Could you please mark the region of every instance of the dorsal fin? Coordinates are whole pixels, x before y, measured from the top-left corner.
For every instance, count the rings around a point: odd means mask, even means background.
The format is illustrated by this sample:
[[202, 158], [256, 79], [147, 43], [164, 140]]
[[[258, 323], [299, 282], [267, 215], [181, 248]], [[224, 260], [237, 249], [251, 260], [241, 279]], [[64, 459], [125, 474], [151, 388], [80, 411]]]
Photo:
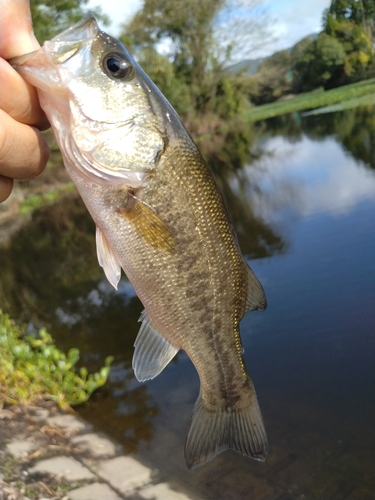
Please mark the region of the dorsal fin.
[[107, 239], [103, 233], [97, 225], [96, 227], [96, 243], [97, 255], [99, 264], [103, 269], [108, 280], [116, 290], [121, 276], [121, 267]]
[[247, 292], [247, 296], [245, 310], [245, 314], [254, 310], [262, 311], [267, 307], [267, 302], [265, 294], [262, 286], [257, 278], [249, 266], [247, 266], [247, 273], [248, 281]]
[[164, 369], [177, 353], [179, 349], [172, 345], [168, 339], [167, 339], [154, 328], [146, 312], [144, 310], [139, 320], [143, 322], [138, 334], [134, 345], [135, 349], [133, 357], [133, 367], [137, 380], [144, 381], [154, 378]]

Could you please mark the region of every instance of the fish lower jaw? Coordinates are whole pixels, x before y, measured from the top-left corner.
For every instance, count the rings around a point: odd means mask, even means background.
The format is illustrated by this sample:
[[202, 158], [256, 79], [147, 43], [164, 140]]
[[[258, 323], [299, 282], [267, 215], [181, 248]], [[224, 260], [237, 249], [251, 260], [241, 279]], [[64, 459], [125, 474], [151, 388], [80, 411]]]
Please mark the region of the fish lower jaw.
[[96, 162], [91, 158], [93, 152], [82, 152], [75, 142], [71, 135], [61, 149], [66, 161], [66, 167], [72, 169], [79, 175], [89, 182], [107, 187], [114, 187], [114, 186], [137, 189], [145, 186], [149, 176], [149, 172], [136, 171], [124, 169], [119, 169], [117, 172], [101, 164]]

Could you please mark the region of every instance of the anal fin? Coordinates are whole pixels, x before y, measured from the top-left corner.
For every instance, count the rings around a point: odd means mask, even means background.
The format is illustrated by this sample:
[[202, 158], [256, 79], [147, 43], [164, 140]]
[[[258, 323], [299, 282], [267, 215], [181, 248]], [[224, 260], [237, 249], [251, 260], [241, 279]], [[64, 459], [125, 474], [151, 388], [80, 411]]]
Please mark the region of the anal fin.
[[267, 302], [265, 294], [262, 286], [257, 278], [249, 266], [247, 264], [247, 275], [248, 279], [247, 294], [245, 310], [245, 314], [254, 310], [263, 311], [267, 306]]
[[177, 348], [167, 339], [155, 329], [145, 311], [143, 311], [140, 320], [142, 324], [134, 345], [135, 349], [133, 357], [133, 367], [137, 380], [142, 381], [153, 379], [164, 369], [177, 353], [180, 348]]
[[107, 239], [103, 233], [97, 225], [96, 228], [96, 243], [97, 255], [99, 264], [103, 269], [106, 276], [111, 285], [117, 290], [118, 283], [120, 279], [121, 275], [121, 267]]

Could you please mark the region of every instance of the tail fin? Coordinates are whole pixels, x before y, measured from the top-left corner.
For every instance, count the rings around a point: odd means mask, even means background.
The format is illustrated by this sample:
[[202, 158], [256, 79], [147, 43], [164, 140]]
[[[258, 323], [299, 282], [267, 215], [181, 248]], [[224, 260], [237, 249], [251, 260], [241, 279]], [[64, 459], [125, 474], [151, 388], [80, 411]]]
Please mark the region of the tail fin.
[[250, 388], [249, 394], [242, 397], [231, 407], [219, 407], [212, 410], [206, 407], [200, 393], [196, 402], [186, 439], [185, 448], [185, 458], [188, 468], [192, 469], [204, 464], [226, 449], [232, 449], [260, 461], [264, 461], [268, 453], [267, 438], [254, 387], [249, 378]]

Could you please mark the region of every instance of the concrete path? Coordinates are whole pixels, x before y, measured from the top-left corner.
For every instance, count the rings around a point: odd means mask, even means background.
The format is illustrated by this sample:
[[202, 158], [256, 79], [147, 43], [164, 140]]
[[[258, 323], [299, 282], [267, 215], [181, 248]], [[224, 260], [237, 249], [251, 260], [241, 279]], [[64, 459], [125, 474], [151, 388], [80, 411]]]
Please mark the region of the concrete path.
[[[50, 426], [54, 429], [68, 430], [72, 432], [71, 446], [76, 450], [73, 457], [59, 451], [57, 455], [31, 460], [23, 473], [31, 477], [35, 476], [36, 480], [46, 474], [52, 475], [60, 480], [72, 485], [72, 489], [66, 492], [63, 500], [175, 500], [200, 500], [181, 487], [163, 482], [158, 477], [158, 472], [147, 467], [132, 457], [124, 454], [121, 446], [102, 433], [93, 432], [92, 426], [75, 415], [59, 413], [51, 417], [48, 410], [41, 409], [37, 418], [40, 425]], [[38, 441], [28, 438], [27, 440], [16, 436], [5, 444], [6, 452], [16, 459], [20, 457], [33, 457], [38, 447]], [[40, 500], [45, 500], [51, 497], [47, 497]], [[22, 498], [27, 499], [27, 495]]]

